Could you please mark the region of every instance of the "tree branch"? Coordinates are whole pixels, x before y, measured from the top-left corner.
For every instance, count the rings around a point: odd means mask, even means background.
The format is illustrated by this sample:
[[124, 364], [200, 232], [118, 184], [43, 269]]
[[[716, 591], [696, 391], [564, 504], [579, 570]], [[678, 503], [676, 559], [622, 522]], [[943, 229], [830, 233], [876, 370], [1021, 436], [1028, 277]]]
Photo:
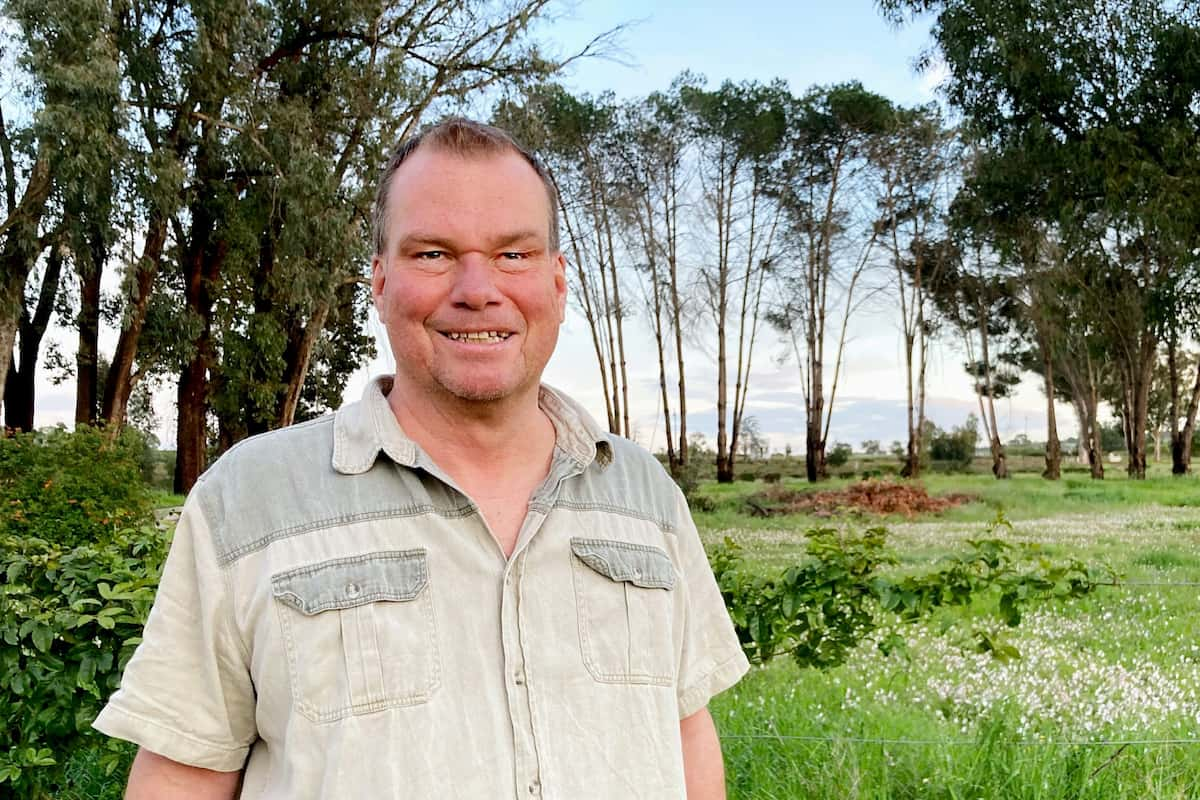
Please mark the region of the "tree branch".
[[2, 106], [0, 106], [0, 154], [2, 152], [5, 177], [6, 212], [11, 214], [17, 205], [16, 198], [16, 189], [15, 166], [10, 139], [7, 133]]

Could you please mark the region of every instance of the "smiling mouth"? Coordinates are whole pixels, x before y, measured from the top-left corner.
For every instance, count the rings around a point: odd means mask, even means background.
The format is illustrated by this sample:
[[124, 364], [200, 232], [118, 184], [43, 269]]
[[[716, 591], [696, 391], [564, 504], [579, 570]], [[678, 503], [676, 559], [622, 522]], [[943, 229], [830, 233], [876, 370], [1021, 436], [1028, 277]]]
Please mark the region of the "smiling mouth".
[[494, 331], [456, 332], [442, 332], [442, 335], [452, 340], [456, 341], [476, 343], [498, 343], [504, 341], [512, 335], [512, 332]]

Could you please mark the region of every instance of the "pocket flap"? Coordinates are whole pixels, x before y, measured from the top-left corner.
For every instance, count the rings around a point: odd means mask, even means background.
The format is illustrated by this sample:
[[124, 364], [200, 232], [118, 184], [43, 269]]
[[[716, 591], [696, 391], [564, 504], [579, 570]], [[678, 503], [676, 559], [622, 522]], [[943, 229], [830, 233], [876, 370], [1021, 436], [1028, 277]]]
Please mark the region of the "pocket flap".
[[571, 550], [582, 562], [597, 572], [615, 581], [628, 582], [643, 588], [672, 589], [675, 583], [675, 572], [670, 558], [666, 552], [656, 547], [619, 541], [575, 537], [571, 539]]
[[306, 615], [314, 615], [327, 610], [349, 608], [376, 601], [408, 601], [416, 597], [427, 584], [426, 552], [423, 548], [403, 551], [387, 551], [331, 560], [286, 571], [272, 576], [272, 592], [277, 599]]

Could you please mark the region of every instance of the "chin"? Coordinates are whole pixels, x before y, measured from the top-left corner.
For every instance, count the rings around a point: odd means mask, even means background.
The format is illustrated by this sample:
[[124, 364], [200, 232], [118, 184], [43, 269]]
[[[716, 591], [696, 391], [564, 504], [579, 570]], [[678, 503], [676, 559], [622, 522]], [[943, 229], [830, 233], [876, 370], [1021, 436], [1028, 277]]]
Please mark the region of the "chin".
[[447, 381], [440, 384], [448, 392], [461, 400], [481, 403], [496, 402], [518, 394], [523, 390], [523, 385], [502, 382], [480, 381]]

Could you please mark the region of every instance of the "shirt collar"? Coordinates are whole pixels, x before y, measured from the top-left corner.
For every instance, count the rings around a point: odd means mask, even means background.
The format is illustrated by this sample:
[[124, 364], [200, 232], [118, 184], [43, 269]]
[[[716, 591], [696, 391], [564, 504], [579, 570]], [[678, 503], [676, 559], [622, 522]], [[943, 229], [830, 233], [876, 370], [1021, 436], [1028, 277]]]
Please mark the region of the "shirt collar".
[[[392, 384], [392, 376], [380, 376], [369, 381], [360, 400], [343, 406], [335, 414], [332, 465], [337, 472], [345, 474], [360, 474], [370, 469], [381, 451], [398, 464], [415, 468], [424, 455], [418, 445], [404, 433], [385, 397]], [[578, 403], [556, 390], [543, 384], [539, 391], [539, 404], [555, 426], [557, 446], [583, 470], [594, 460], [603, 468], [612, 462], [613, 452], [608, 435]]]

